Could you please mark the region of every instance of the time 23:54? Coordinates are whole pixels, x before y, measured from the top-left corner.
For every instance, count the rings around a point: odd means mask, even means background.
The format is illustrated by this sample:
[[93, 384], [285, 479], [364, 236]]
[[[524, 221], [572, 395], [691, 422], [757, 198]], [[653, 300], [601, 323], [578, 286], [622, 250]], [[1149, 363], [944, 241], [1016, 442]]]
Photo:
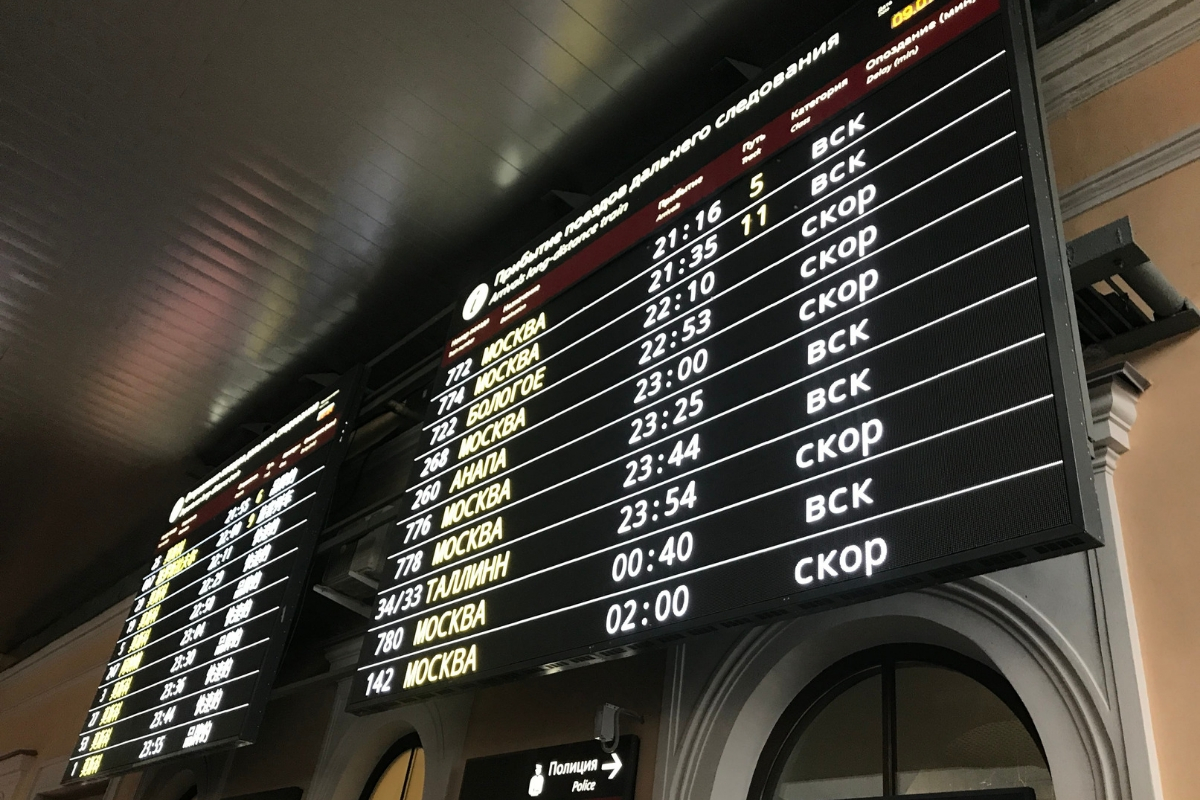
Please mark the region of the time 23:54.
[[662, 515], [669, 518], [674, 516], [683, 508], [692, 509], [697, 501], [696, 481], [692, 480], [682, 487], [676, 486], [668, 489], [662, 501], [646, 499], [640, 499], [620, 508], [621, 520], [617, 532], [623, 534], [642, 528], [648, 523], [657, 520], [659, 515], [654, 510], [662, 506]]

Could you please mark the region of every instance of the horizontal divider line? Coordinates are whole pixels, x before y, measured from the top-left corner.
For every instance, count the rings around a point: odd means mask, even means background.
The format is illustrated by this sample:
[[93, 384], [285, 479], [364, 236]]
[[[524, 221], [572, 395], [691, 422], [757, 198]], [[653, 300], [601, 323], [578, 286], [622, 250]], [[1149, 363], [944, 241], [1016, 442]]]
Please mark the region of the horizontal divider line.
[[[931, 383], [1007, 352], [1014, 350], [1044, 338], [1044, 334], [1038, 334], [961, 364], [879, 396], [850, 407], [817, 421], [809, 423], [717, 460], [696, 468], [669, 480], [658, 483], [659, 488], [667, 483], [673, 483], [687, 476], [697, 474], [711, 467], [744, 455], [758, 449], [812, 429], [833, 420], [864, 409], [905, 393], [921, 386]], [[417, 577], [414, 577], [389, 586], [379, 592], [380, 595], [393, 592], [420, 581], [426, 581], [431, 576], [456, 568], [468, 559], [463, 558]], [[543, 528], [522, 535], [505, 543], [509, 546], [547, 529]], [[601, 506], [580, 514], [573, 515], [568, 522], [598, 511]], [[811, 477], [816, 478], [835, 473], [838, 469], [832, 469]], [[619, 542], [620, 547], [632, 541], [640, 540], [640, 536]], [[496, 513], [502, 513], [512, 506], [507, 506]], [[743, 405], [748, 405], [757, 401], [749, 401]], [[721, 415], [737, 410], [731, 409]], [[387, 625], [369, 629], [375, 630]], [[863, 463], [861, 460], [853, 463]], [[655, 533], [663, 529], [656, 529]]]
[[[533, 576], [542, 574], [614, 549], [618, 549], [640, 540], [686, 525], [731, 508], [735, 508], [749, 502], [780, 493], [851, 468], [877, 460], [883, 456], [901, 452], [992, 419], [1053, 397], [1046, 395], [1039, 398], [981, 418], [939, 432], [861, 459], [762, 493], [751, 498], [740, 500], [722, 507], [656, 529], [637, 536], [619, 540], [613, 544], [532, 573], [514, 578], [503, 585], [515, 584]], [[495, 587], [490, 588], [459, 597], [436, 606], [428, 607], [421, 611], [383, 624], [370, 627], [368, 631], [372, 633], [457, 603], [486, 592]], [[522, 535], [505, 544], [509, 546], [542, 533], [566, 522], [594, 513], [595, 509]], [[1009, 346], [976, 360], [977, 364], [1000, 353], [1009, 351], [1034, 341], [1044, 338], [1044, 333]], [[820, 423], [813, 423], [784, 436], [794, 435]], [[946, 372], [961, 370], [968, 365], [962, 365]], [[892, 393], [893, 397], [907, 389], [902, 389]], [[863, 403], [856, 410], [869, 404]], [[415, 582], [407, 581], [404, 585]]]
[[[642, 416], [646, 411], [662, 402], [696, 387], [743, 364], [781, 344], [785, 344], [826, 324], [837, 320], [901, 289], [905, 288], [946, 268], [962, 260], [977, 254], [1003, 241], [1029, 229], [1027, 224], [1015, 229], [952, 259], [884, 292], [843, 311], [805, 328], [797, 334], [774, 345], [763, 349], [742, 360], [696, 380], [667, 395], [641, 408], [616, 419], [611, 422], [594, 428], [570, 441], [539, 453], [530, 459], [488, 476], [488, 480], [495, 480], [503, 476], [510, 475], [586, 438], [626, 419]], [[870, 254], [862, 257], [826, 274], [812, 283], [781, 298], [741, 318], [737, 322], [686, 348], [681, 353], [701, 344], [706, 344], [712, 341], [718, 336], [732, 330], [737, 326], [784, 303], [789, 302], [798, 296], [860, 265], [866, 260], [877, 257], [891, 247], [946, 220], [965, 209], [1013, 185], [1022, 179], [1017, 178], [996, 188], [898, 238]], [[634, 449], [608, 461], [583, 471], [575, 473], [572, 477], [551, 487], [547, 487], [514, 503], [523, 501], [564, 483], [587, 475], [630, 457], [642, 451], [659, 445], [658, 441]], [[476, 487], [472, 484], [446, 496], [435, 503], [396, 522], [395, 525], [402, 525], [437, 509], [441, 508], [456, 497], [469, 493]], [[505, 446], [511, 441], [511, 437], [482, 451], [471, 459], [475, 461], [499, 447]], [[685, 430], [692, 430], [724, 415], [727, 411], [689, 426]], [[765, 393], [754, 399], [741, 404], [734, 408], [740, 408], [776, 393], [778, 389]], [[791, 254], [768, 266], [763, 271], [795, 256]], [[605, 392], [600, 392], [581, 402], [589, 402]], [[745, 277], [742, 282], [753, 280], [758, 274]], [[398, 558], [405, 551], [387, 557]], [[657, 365], [652, 365], [642, 372], [653, 369]], [[671, 435], [680, 435], [683, 431], [677, 431]], [[460, 525], [450, 530], [460, 529], [464, 525]]]
[[[225, 530], [237, 522], [252, 513], [258, 508], [261, 508], [261, 504], [251, 509], [230, 522], [223, 525], [216, 531], [185, 550], [173, 561], [183, 557], [188, 553], [201, 547], [213, 538], [218, 536]], [[294, 502], [270, 517], [266, 520], [256, 520], [255, 525], [251, 529], [255, 529], [260, 527], [267, 522], [315, 495], [315, 490], [300, 500]], [[299, 485], [310, 477], [317, 474], [325, 469], [326, 465], [322, 464], [317, 468], [303, 478], [299, 479], [288, 488], [292, 488]], [[141, 597], [146, 596], [152, 592], [153, 588], [135, 595], [134, 602]], [[160, 568], [152, 571], [146, 576], [158, 574], [161, 570], [167, 566], [168, 562], [163, 564]], [[231, 543], [239, 539], [251, 530], [249, 528], [229, 543]], [[189, 567], [178, 574], [182, 575], [192, 567]]]
[[[657, 302], [659, 298], [670, 293], [678, 285], [674, 285], [663, 289], [636, 304], [631, 308], [610, 319], [602, 325], [589, 331], [584, 335], [568, 343], [566, 347], [534, 365], [530, 366], [479, 396], [472, 398], [472, 402], [477, 402], [516, 381], [531, 370], [544, 365], [555, 358], [621, 320]], [[943, 133], [976, 113], [1010, 94], [1012, 90], [1006, 89], [937, 130], [920, 139], [850, 180], [836, 187], [840, 191], [846, 189], [881, 169], [910, 151]], [[694, 280], [696, 275], [709, 271], [729, 257], [816, 207], [837, 193], [832, 191], [829, 195], [795, 211], [770, 227], [763, 230], [760, 234], [737, 245], [733, 249], [714, 258], [711, 262], [693, 267], [693, 273], [689, 277]], [[558, 379], [556, 383], [566, 380], [599, 364], [618, 353], [637, 344], [641, 340], [674, 323], [676, 319], [640, 334], [632, 340], [609, 352], [604, 357]], [[832, 236], [838, 231], [854, 223], [853, 219], [837, 227], [812, 242], [804, 245], [791, 255], [794, 255]], [[421, 430], [428, 430], [445, 420], [460, 413], [460, 408], [441, 415]], [[924, 184], [932, 178], [917, 184], [876, 207], [871, 213]], [[653, 266], [618, 287], [623, 288], [631, 283], [644, 277], [645, 273], [653, 271]], [[529, 340], [526, 344], [531, 344], [550, 333], [550, 329]], [[773, 192], [749, 205], [761, 205]], [[456, 440], [469, 431], [465, 430], [449, 441]], [[417, 457], [422, 457], [439, 448], [435, 447]], [[717, 298], [729, 290], [724, 290], [716, 296]], [[692, 309], [700, 308], [704, 304], [699, 304]], [[863, 213], [858, 219], [868, 215]], [[563, 323], [557, 323], [554, 327], [558, 327]], [[694, 247], [696, 242], [688, 246]]]
[[[251, 676], [261, 671], [255, 668], [255, 670], [228, 678], [221, 682], [207, 686], [186, 695], [181, 695], [126, 717], [122, 716], [110, 723], [96, 726], [93, 730], [97, 731], [105, 727], [111, 727], [134, 719], [167, 706], [177, 704], [197, 696]], [[124, 697], [112, 702], [123, 702], [138, 692], [132, 692]], [[172, 676], [171, 681], [184, 676], [195, 668], [192, 668], [178, 676]], [[267, 638], [253, 644], [252, 646], [268, 641]], [[214, 662], [206, 662], [203, 666], [207, 666]], [[89, 714], [98, 708], [89, 710]], [[160, 685], [170, 681], [162, 681]], [[139, 691], [152, 687], [148, 686]], [[86, 731], [82, 735], [86, 735]]]
[[[721, 375], [741, 367], [762, 355], [785, 345], [810, 333], [817, 328], [853, 312], [857, 312], [869, 303], [905, 286], [972, 256], [1010, 237], [1027, 230], [1029, 226], [1025, 225], [969, 252], [958, 256], [931, 270], [867, 301], [807, 328], [785, 339], [768, 346], [712, 373], [638, 410], [627, 414], [611, 422], [594, 428], [573, 440], [541, 453], [521, 466], [527, 466], [546, 456], [572, 445], [596, 433], [630, 418], [645, 414], [646, 410], [685, 392], [690, 391]], [[741, 409], [768, 397], [791, 388], [866, 354], [874, 351], [892, 342], [900, 341], [915, 332], [923, 329], [931, 324], [947, 319], [962, 311], [973, 307], [992, 298], [987, 298], [970, 305], [878, 344], [872, 347], [804, 375], [800, 378], [757, 396], [721, 413], [697, 422], [681, 431], [677, 430], [673, 435], [677, 436], [684, 432], [692, 430], [733, 411]], [[490, 513], [472, 521], [459, 524], [417, 544], [405, 548], [388, 556], [387, 560], [398, 559], [407, 553], [471, 525], [476, 524], [488, 517]], [[554, 486], [541, 489], [536, 493], [512, 502], [504, 508], [510, 508], [543, 492], [588, 473], [580, 473]], [[659, 445], [659, 442], [654, 442], [623, 455], [616, 459], [627, 458], [637, 452]], [[401, 525], [427, 513], [429, 509], [396, 522]], [[1005, 186], [1011, 185], [1020, 179], [1016, 179]], [[439, 508], [443, 505], [439, 503], [432, 508]], [[602, 468], [609, 465], [605, 464], [594, 469]], [[631, 494], [621, 498], [635, 496]], [[495, 513], [502, 513], [501, 509]]]
[[[791, 184], [847, 151], [850, 147], [859, 145], [873, 135], [972, 75], [1004, 55], [1008, 50], [1001, 50], [894, 115], [866, 133], [854, 142], [830, 152], [827, 156], [773, 190], [735, 211], [725, 220], [716, 224], [709, 232], [714, 232], [733, 220], [738, 213], [765, 201]], [[693, 243], [681, 247], [652, 262], [650, 266], [600, 297], [569, 315], [551, 328], [530, 341], [535, 341], [606, 299], [614, 293], [639, 280], [658, 266], [694, 245]], [[481, 369], [433, 396], [431, 402], [439, 399], [486, 370]]]
[[[229, 631], [221, 630], [209, 635], [187, 646], [172, 652], [165, 657], [161, 657], [152, 662], [141, 666], [129, 674], [99, 685], [98, 689], [127, 677], [131, 677], [151, 667], [177, 655], [185, 650], [208, 642]], [[190, 667], [177, 675], [171, 675], [167, 678], [144, 686], [129, 693], [126, 697], [132, 696], [175, 679], [192, 671], [198, 666], [204, 666], [215, 662], [219, 658], [215, 658], [207, 662]], [[264, 611], [260, 612], [240, 623], [238, 627], [244, 627], [278, 610], [282, 606], [276, 606]], [[125, 698], [110, 699], [89, 708], [89, 712], [105, 707]], [[236, 649], [245, 650], [264, 642], [269, 641], [269, 637], [251, 644], [239, 645]]]
[[[1015, 132], [1011, 132], [970, 155], [930, 177], [890, 198], [859, 217], [836, 227], [813, 241], [800, 247], [693, 307], [692, 311], [699, 310], [796, 256], [866, 218], [924, 185], [1015, 136]], [[513, 435], [502, 443], [498, 442], [476, 454], [473, 458], [477, 458], [506, 444], [602, 395], [636, 379], [639, 375], [655, 370], [656, 364], [635, 372], [603, 390], [568, 407], [559, 411]], [[831, 276], [827, 275], [781, 299], [777, 300], [758, 310], [697, 340], [673, 355], [674, 358], [711, 341], [772, 308], [819, 284]], [[843, 269], [878, 255], [890, 247], [1012, 185], [1021, 181], [1023, 177], [1017, 177], [976, 197], [954, 210], [882, 246], [871, 254], [846, 265]], [[447, 474], [462, 465], [455, 464], [412, 485], [405, 490], [405, 494], [412, 492]], [[413, 461], [418, 461], [433, 452], [490, 423], [490, 419], [415, 457]], [[426, 508], [395, 523], [401, 525], [428, 512]], [[802, 332], [809, 332], [825, 325], [835, 316], [805, 328]], [[556, 380], [554, 385], [547, 388], [547, 393], [562, 382], [585, 370], [580, 371]], [[598, 431], [633, 415], [632, 413], [594, 429]], [[653, 335], [656, 331], [675, 323], [675, 319], [653, 329], [646, 334]], [[655, 402], [673, 397], [683, 392], [685, 387], [681, 388]], [[704, 269], [711, 269], [722, 259], [718, 257]], [[787, 222], [781, 221], [767, 231], [774, 230]], [[689, 385], [693, 387], [707, 380], [702, 378]], [[636, 342], [636, 340], [620, 347], [614, 353]], [[509, 410], [520, 408], [520, 403]]]
[[[246, 599], [252, 598], [289, 580], [290, 576], [285, 575], [268, 585], [255, 590], [243, 597], [226, 605], [207, 613], [184, 628], [197, 624], [231, 608], [234, 604], [239, 603]], [[191, 645], [187, 645], [179, 648], [147, 664], [141, 665], [132, 672], [127, 675], [118, 677], [101, 683], [99, 688], [109, 685], [123, 678], [162, 662], [185, 650], [190, 649]], [[131, 653], [116, 660], [108, 663], [110, 667], [113, 663], [119, 663], [134, 654]]]
[[[73, 761], [110, 750], [114, 748], [131, 744], [158, 736], [185, 726], [192, 725], [230, 713], [248, 707], [250, 703], [244, 703], [237, 706], [197, 718], [141, 736], [123, 740], [115, 744], [77, 756], [71, 757], [68, 761]], [[188, 752], [182, 749], [178, 752]]]
[[[895, 195], [857, 217], [833, 228], [829, 232], [798, 248], [790, 256], [796, 255], [884, 208], [969, 161], [1007, 139], [1017, 135], [1013, 131]], [[917, 141], [838, 187], [843, 192], [913, 150], [945, 132], [964, 120], [1011, 93], [1006, 89], [978, 106]], [[831, 194], [793, 212], [759, 234], [743, 242], [704, 265], [696, 268], [691, 277], [710, 270], [743, 249], [776, 231], [825, 202], [837, 193]], [[675, 287], [664, 287], [660, 292], [621, 313], [567, 345], [563, 350], [552, 354], [535, 366], [540, 367], [621, 320], [656, 302], [659, 297], [673, 291]], [[606, 360], [616, 354], [635, 345], [640, 340], [674, 323], [673, 319], [639, 335], [632, 340], [612, 350], [602, 358], [555, 380], [556, 386]], [[471, 428], [467, 428], [417, 456], [420, 459], [486, 425], [490, 421], [484, 421]], [[697, 309], [730, 291], [730, 287], [707, 301], [692, 307]], [[444, 415], [429, 426], [460, 413], [461, 409]], [[531, 366], [511, 380], [516, 380], [535, 365]], [[481, 397], [500, 390], [498, 386]]]
[[[202, 595], [198, 595], [196, 600], [192, 601], [162, 617], [158, 618], [148, 626], [152, 628], [161, 622], [170, 618], [188, 608], [194, 606], [195, 603], [216, 593], [229, 586], [229, 583], [222, 583]], [[272, 564], [298, 551], [300, 546], [296, 546], [285, 552], [270, 559], [254, 571], [271, 564]], [[247, 557], [251, 553], [257, 548], [253, 548], [242, 555], [232, 559], [226, 563], [234, 564]], [[117, 644], [133, 637], [137, 635], [139, 631], [135, 630], [133, 633], [126, 634], [117, 640]], [[198, 622], [199, 620], [191, 621], [186, 625], [179, 626], [174, 630], [182, 630]], [[264, 589], [259, 589], [246, 596], [253, 596]], [[206, 619], [212, 613], [202, 616], [200, 619]], [[215, 610], [223, 610], [229, 607], [228, 605]], [[277, 534], [273, 539], [279, 538], [283, 534]], [[285, 576], [280, 580], [286, 580], [291, 576]], [[127, 656], [121, 656], [118, 660], [122, 660]], [[197, 581], [193, 581], [189, 586], [194, 585]], [[148, 643], [147, 647], [151, 647], [153, 643]], [[239, 599], [234, 602], [240, 602], [244, 597]], [[280, 581], [277, 581], [270, 585], [275, 585]], [[269, 544], [271, 540], [262, 544]], [[109, 661], [110, 664], [115, 662]], [[181, 587], [181, 589], [188, 587]]]
[[[640, 585], [519, 620], [491, 629], [471, 634], [453, 641], [456, 644], [561, 613], [608, 600], [666, 582], [681, 580], [686, 577], [814, 539], [921, 507], [1019, 478], [1061, 465], [1064, 462], [1060, 459], [1055, 461], [908, 505], [816, 533], [803, 536], [696, 568], [679, 574], [649, 581]], [[357, 671], [376, 668], [400, 660], [415, 657], [446, 645], [439, 645], [411, 652], [369, 665], [358, 667]]]
[[[279, 531], [273, 536], [259, 545], [275, 542], [284, 536], [294, 531], [300, 526], [309, 521], [307, 517], [284, 530]], [[187, 590], [198, 583], [202, 583], [209, 576], [203, 575], [188, 583], [178, 587], [173, 595]], [[274, 519], [289, 510], [295, 508], [308, 499], [315, 496], [314, 492], [289, 506], [270, 518]], [[228, 542], [224, 546], [231, 546], [243, 538], [252, 530], [257, 531], [262, 527], [257, 525], [251, 529], [244, 532]], [[198, 558], [196, 564], [180, 572], [179, 575], [184, 575], [191, 569], [209, 558], [222, 548], [218, 550], [203, 559]], [[139, 616], [154, 606], [148, 606], [142, 610], [126, 618], [126, 623], [135, 617]], [[232, 564], [241, 560], [258, 546], [253, 546], [247, 553], [232, 559], [228, 563]], [[206, 593], [197, 596], [197, 599], [201, 599], [214, 591], [218, 591], [225, 584], [223, 584]], [[118, 642], [122, 641], [134, 634], [130, 634], [121, 637]], [[172, 594], [168, 594], [158, 605], [170, 598]]]

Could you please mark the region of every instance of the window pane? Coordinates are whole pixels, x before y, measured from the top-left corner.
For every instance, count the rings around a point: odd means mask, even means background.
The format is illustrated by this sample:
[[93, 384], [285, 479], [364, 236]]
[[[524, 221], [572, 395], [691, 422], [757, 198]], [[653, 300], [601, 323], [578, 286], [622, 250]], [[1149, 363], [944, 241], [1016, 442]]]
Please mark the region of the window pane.
[[877, 672], [844, 690], [813, 718], [796, 743], [786, 762], [773, 796], [779, 800], [840, 800], [882, 795], [882, 680]]
[[419, 748], [414, 752], [411, 772], [404, 796], [401, 800], [422, 800], [425, 768], [424, 754], [423, 749]]
[[1003, 701], [977, 681], [959, 672], [931, 665], [899, 664], [896, 671], [898, 761], [898, 793], [910, 794], [1033, 786], [1039, 800], [1053, 800], [1054, 796], [1049, 771], [1034, 741], [1021, 722]]

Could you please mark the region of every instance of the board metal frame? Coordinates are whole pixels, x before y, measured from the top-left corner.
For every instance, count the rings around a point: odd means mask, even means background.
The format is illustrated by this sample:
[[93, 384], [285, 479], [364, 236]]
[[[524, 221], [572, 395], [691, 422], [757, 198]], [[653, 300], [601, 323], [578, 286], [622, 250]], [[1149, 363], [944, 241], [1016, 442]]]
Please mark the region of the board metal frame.
[[[481, 672], [477, 675], [381, 698], [363, 699], [352, 695], [347, 708], [353, 713], [368, 713], [471, 687], [507, 682], [523, 676], [548, 673], [625, 656], [722, 627], [734, 627], [816, 612], [1101, 546], [1103, 529], [1092, 476], [1088, 409], [1067, 258], [1046, 143], [1046, 129], [1033, 60], [1032, 17], [1026, 0], [996, 0], [1010, 56], [1006, 58], [1018, 113], [1017, 131], [1043, 319], [1071, 519], [1063, 525], [877, 574], [868, 584], [863, 577], [805, 589], [800, 597], [790, 596], [732, 609], [723, 614], [656, 626], [652, 632], [613, 637], [608, 645], [570, 649]], [[686, 217], [706, 200], [752, 170], [753, 164], [725, 183], [708, 187], [664, 222], [605, 260], [605, 265]], [[748, 137], [781, 112], [778, 104], [738, 126], [730, 125], [715, 146], [720, 151]], [[818, 31], [761, 74], [768, 76], [833, 32], [853, 9]], [[604, 197], [666, 151], [663, 147], [596, 195], [594, 201]], [[519, 315], [461, 354], [465, 355], [533, 316], [534, 310]], [[745, 94], [746, 86], [697, 119], [705, 119]], [[872, 97], [869, 91], [836, 112], [841, 115]], [[671, 183], [645, 203], [649, 206], [680, 183]], [[834, 76], [858, 63], [860, 52], [848, 64], [838, 62]], [[669, 173], [673, 180], [682, 178], [683, 166]], [[793, 94], [783, 109], [797, 102]], [[715, 158], [709, 151], [701, 164]], [[784, 147], [797, 146], [802, 137]]]

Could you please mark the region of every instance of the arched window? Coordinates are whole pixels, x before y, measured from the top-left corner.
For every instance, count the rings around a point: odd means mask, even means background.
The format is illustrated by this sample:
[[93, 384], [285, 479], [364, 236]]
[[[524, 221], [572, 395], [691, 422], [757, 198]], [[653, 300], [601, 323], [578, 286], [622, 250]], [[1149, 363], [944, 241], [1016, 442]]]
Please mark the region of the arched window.
[[1022, 787], [1032, 788], [1038, 800], [1054, 800], [1054, 791], [1043, 748], [1027, 712], [1010, 685], [995, 670], [948, 650], [929, 646], [903, 645], [872, 649], [843, 660], [816, 678], [786, 710], [763, 752], [751, 786], [750, 800], [841, 800]]
[[422, 800], [425, 769], [424, 753], [418, 737], [414, 734], [398, 741], [384, 754], [370, 776], [361, 795], [361, 800]]

